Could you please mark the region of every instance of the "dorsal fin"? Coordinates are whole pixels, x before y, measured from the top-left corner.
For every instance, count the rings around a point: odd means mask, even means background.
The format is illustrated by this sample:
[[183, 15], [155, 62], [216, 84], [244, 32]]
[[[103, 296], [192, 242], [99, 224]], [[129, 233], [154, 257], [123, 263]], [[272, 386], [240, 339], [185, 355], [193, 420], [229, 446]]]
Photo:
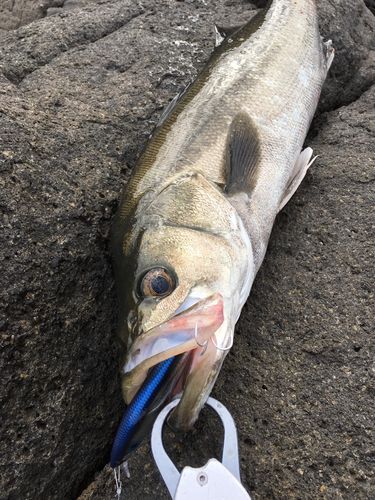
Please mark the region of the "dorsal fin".
[[215, 26], [215, 32], [216, 36], [215, 43], [215, 47], [218, 47], [225, 39], [233, 34], [240, 29], [243, 25], [236, 26], [232, 27], [220, 27], [216, 25]]
[[245, 111], [241, 111], [235, 117], [231, 123], [227, 138], [226, 157], [226, 190], [229, 195], [240, 191], [246, 192], [249, 196], [254, 188], [257, 182], [261, 157], [261, 147], [259, 135], [257, 128], [253, 120]]
[[168, 116], [171, 112], [173, 110], [182, 94], [180, 91], [171, 101], [170, 101], [164, 109], [162, 113], [156, 126], [156, 127], [160, 127], [164, 122]]

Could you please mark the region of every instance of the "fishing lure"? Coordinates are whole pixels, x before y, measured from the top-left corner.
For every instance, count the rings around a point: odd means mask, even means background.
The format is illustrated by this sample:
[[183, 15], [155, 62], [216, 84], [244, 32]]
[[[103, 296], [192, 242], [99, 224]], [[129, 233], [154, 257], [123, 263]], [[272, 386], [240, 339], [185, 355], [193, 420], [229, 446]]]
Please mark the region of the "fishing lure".
[[139, 390], [129, 405], [123, 417], [117, 432], [111, 452], [110, 464], [113, 469], [123, 460], [127, 458], [141, 443], [147, 432], [151, 427], [158, 414], [160, 407], [169, 399], [178, 379], [180, 378], [185, 367], [189, 353], [185, 353], [180, 355], [169, 358], [163, 361], [152, 368]]

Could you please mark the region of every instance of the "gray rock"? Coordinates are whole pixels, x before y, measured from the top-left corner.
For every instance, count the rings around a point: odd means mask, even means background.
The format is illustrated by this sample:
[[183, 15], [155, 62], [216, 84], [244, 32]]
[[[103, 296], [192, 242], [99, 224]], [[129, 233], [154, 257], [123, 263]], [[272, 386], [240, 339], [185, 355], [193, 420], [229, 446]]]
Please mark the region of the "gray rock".
[[0, 36], [10, 30], [13, 30], [26, 25], [36, 20], [43, 18], [47, 15], [51, 15], [91, 3], [103, 2], [107, 0], [2, 0], [0, 4]]
[[46, 11], [50, 5], [51, 0], [3, 0], [0, 4], [0, 30], [6, 31], [18, 28], [31, 22], [44, 17]]
[[[3, 285], [0, 298], [2, 427], [0, 436], [1, 486], [0, 499], [75, 499], [108, 461], [112, 440], [123, 411], [115, 341], [116, 301], [107, 235], [120, 193], [164, 105], [196, 77], [213, 48], [213, 23], [236, 26], [252, 15], [253, 5], [239, 1], [109, 1], [52, 16], [3, 35], [0, 40], [0, 155], [2, 227], [0, 246]], [[243, 483], [254, 498], [370, 498], [374, 488], [374, 321], [374, 239], [373, 216], [374, 182], [374, 17], [361, 0], [319, 1], [321, 33], [334, 41], [336, 56], [308, 142], [319, 156], [299, 191], [277, 218], [266, 259], [238, 324], [234, 347], [228, 356], [213, 394], [229, 408], [238, 425]], [[220, 457], [222, 430], [205, 408], [194, 432], [182, 437], [166, 433], [166, 443], [177, 465], [201, 465], [212, 456]], [[124, 499], [167, 498], [167, 492], [151, 458], [149, 443], [143, 445], [130, 463], [132, 478], [123, 482]], [[108, 499], [116, 496], [111, 471], [107, 466], [81, 498]]]
[[363, 1], [357, 1], [344, 2], [340, 0], [318, 1], [321, 34], [327, 39], [332, 39], [336, 52], [335, 59], [325, 86], [323, 90], [319, 107], [319, 112], [335, 109], [343, 105], [347, 105], [357, 99], [375, 83], [375, 39], [373, 31], [374, 17]]
[[61, 13], [78, 8], [80, 8], [90, 3], [97, 3], [101, 2], [102, 3], [107, 0], [54, 0], [50, 8], [48, 8], [46, 13], [48, 17], [49, 16]]

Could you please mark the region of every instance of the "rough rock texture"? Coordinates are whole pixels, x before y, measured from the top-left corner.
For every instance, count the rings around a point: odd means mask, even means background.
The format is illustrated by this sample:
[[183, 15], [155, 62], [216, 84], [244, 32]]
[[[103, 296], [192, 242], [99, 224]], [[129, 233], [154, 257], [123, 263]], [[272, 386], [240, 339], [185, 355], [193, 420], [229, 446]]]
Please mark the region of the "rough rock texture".
[[82, 7], [90, 3], [103, 3], [109, 0], [50, 0], [50, 5], [46, 12], [47, 16], [49, 16], [61, 13], [66, 13], [66, 11]]
[[0, 34], [9, 30], [18, 28], [31, 22], [44, 17], [47, 9], [52, 0], [46, 0], [46, 2], [39, 0], [2, 0], [0, 4]]
[[51, 15], [80, 7], [86, 4], [93, 3], [103, 2], [107, 0], [1, 0], [0, 7], [0, 35], [10, 30], [15, 29], [28, 24], [33, 21], [43, 18], [47, 15]]
[[[213, 47], [213, 24], [236, 25], [251, 17], [255, 5], [248, 2], [125, 0], [94, 5], [53, 16], [9, 32], [0, 38], [0, 142], [1, 224], [0, 243], [2, 287], [0, 300], [1, 358], [1, 499], [75, 499], [107, 462], [114, 434], [123, 410], [117, 366], [116, 327], [116, 301], [107, 234], [120, 192], [149, 134], [167, 102], [197, 75]], [[227, 358], [213, 393], [231, 412], [238, 426], [243, 483], [254, 499], [371, 499], [375, 490], [374, 403], [375, 388], [374, 305], [374, 84], [375, 18], [362, 0], [319, 0], [322, 35], [333, 40], [336, 55], [308, 141], [319, 156], [297, 193], [278, 217], [265, 260], [239, 322], [234, 346]], [[167, 432], [166, 443], [177, 465], [203, 465], [210, 456], [220, 457], [222, 430], [213, 412], [204, 409], [193, 433], [180, 437]], [[130, 462], [131, 478], [123, 481], [123, 499], [169, 498], [152, 459], [149, 444], [145, 443]], [[116, 495], [111, 471], [107, 465], [81, 497], [87, 500], [112, 499]]]

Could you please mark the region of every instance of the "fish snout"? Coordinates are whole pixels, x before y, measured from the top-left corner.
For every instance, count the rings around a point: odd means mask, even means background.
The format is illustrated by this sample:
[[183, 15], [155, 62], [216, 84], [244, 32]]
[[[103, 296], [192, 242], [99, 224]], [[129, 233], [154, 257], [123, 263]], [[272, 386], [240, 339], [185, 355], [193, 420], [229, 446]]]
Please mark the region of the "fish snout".
[[123, 373], [124, 371], [122, 386], [125, 401], [129, 404], [145, 379], [149, 370], [154, 366], [171, 357], [190, 351], [200, 354], [206, 348], [199, 345], [206, 345], [209, 340], [219, 329], [224, 321], [224, 312], [223, 297], [218, 292], [206, 298], [201, 300], [189, 308], [174, 316], [168, 321], [142, 334], [131, 346], [124, 364]]

